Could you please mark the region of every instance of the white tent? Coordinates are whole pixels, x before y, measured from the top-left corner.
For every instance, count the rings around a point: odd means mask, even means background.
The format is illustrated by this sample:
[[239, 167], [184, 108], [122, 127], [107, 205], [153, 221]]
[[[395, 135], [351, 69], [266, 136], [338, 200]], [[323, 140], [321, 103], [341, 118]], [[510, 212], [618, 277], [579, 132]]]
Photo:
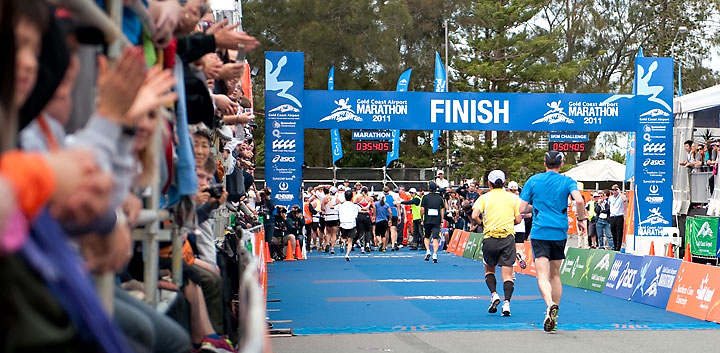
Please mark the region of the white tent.
[[577, 181], [584, 182], [593, 182], [612, 181], [623, 182], [625, 175], [625, 165], [608, 159], [601, 160], [590, 160], [582, 162], [563, 174]]

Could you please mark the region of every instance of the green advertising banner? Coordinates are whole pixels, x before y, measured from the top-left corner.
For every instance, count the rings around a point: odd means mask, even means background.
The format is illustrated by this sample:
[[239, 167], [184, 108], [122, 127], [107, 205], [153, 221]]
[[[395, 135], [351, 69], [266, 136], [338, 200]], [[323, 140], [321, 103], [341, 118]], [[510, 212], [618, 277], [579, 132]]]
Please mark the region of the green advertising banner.
[[715, 257], [716, 255], [718, 232], [718, 217], [695, 216], [697, 217], [687, 217], [686, 222], [686, 243], [690, 244], [691, 255]]
[[572, 247], [567, 249], [566, 257], [561, 267], [560, 277], [563, 284], [578, 287], [580, 278], [585, 270], [590, 254], [589, 250], [585, 249], [573, 248]]
[[483, 236], [477, 233], [471, 233], [468, 239], [468, 242], [463, 253], [463, 257], [472, 259], [474, 256], [475, 252], [478, 247], [480, 247], [480, 242]]
[[482, 242], [485, 236], [481, 233], [478, 234], [478, 245], [475, 251], [474, 257], [473, 258], [478, 261], [483, 261], [483, 255]]
[[600, 292], [604, 291], [605, 284], [615, 257], [616, 252], [612, 251], [596, 249], [587, 250], [589, 254], [585, 261], [584, 268], [578, 279], [578, 287]]

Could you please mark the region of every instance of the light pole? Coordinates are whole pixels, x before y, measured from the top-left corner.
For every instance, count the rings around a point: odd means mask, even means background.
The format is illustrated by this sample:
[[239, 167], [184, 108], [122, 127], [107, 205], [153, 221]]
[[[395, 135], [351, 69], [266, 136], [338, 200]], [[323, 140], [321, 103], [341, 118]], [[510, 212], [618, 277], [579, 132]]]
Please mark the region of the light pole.
[[[677, 39], [680, 34], [683, 34], [688, 32], [688, 28], [685, 26], [679, 26], [677, 30], [676, 34], [671, 44], [671, 57], [673, 60], [673, 76], [674, 74], [674, 63], [675, 59], [674, 55], [675, 45]], [[682, 96], [682, 92], [681, 73], [680, 74], [681, 67], [680, 62], [678, 62], [678, 96]]]

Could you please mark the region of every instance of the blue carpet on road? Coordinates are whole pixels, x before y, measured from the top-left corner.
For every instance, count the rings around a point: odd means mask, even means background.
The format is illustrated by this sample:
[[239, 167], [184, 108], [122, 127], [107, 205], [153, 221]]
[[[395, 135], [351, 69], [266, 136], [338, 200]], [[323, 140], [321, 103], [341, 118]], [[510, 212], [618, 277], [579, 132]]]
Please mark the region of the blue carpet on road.
[[[297, 335], [410, 331], [523, 330], [541, 330], [545, 307], [537, 289], [535, 277], [517, 274], [510, 318], [488, 313], [489, 293], [485, 283], [482, 263], [447, 253], [439, 254], [439, 264], [423, 261], [424, 252], [402, 249], [398, 252], [372, 253], [362, 255], [356, 250], [348, 263], [340, 254], [311, 253], [305, 261], [279, 262], [269, 264], [268, 299], [281, 299], [267, 304], [268, 311], [270, 320], [293, 320], [288, 323], [276, 323], [275, 328], [291, 328]], [[606, 330], [711, 329], [719, 329], [720, 325], [699, 320], [652, 307], [569, 286], [564, 286], [558, 321], [558, 330], [601, 329]], [[498, 291], [502, 298], [502, 284], [498, 270]]]

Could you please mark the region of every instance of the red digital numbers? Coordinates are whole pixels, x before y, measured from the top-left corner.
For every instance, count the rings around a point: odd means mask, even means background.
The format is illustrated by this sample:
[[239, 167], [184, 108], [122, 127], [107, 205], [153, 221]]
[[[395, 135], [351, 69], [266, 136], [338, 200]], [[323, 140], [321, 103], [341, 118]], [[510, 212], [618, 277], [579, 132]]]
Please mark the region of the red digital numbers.
[[355, 141], [353, 145], [354, 151], [359, 152], [390, 152], [392, 149], [392, 143], [387, 141]]
[[550, 146], [550, 150], [553, 150], [561, 152], [584, 152], [586, 149], [586, 142], [553, 142]]

